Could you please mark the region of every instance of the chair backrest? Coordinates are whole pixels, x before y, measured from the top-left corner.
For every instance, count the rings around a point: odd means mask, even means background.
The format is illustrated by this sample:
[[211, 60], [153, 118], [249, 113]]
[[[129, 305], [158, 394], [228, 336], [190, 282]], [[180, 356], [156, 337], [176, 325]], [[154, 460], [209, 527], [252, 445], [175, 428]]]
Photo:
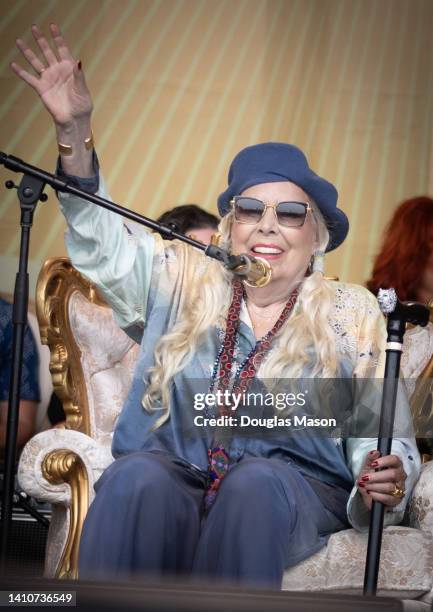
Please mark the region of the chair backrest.
[[111, 309], [104, 304], [92, 283], [75, 270], [67, 258], [48, 259], [41, 270], [38, 281], [36, 306], [42, 341], [49, 346], [51, 355], [50, 366], [55, 392], [62, 401], [66, 416], [66, 427], [86, 434], [104, 444], [110, 445], [113, 430], [132, 380], [132, 375], [139, 347], [115, 323]]

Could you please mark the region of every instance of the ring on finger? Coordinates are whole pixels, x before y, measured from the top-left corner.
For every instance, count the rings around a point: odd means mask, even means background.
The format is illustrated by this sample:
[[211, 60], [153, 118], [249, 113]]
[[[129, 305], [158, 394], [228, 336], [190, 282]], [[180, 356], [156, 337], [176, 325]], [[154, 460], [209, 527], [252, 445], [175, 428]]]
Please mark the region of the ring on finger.
[[390, 493], [393, 497], [400, 498], [400, 499], [404, 497], [405, 493], [405, 491], [400, 487], [396, 484], [394, 490]]

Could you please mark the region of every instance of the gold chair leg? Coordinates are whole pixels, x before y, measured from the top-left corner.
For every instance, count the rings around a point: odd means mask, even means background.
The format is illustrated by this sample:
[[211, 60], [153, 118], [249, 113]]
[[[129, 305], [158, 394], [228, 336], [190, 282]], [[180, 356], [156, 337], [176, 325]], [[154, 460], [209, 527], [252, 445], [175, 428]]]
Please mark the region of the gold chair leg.
[[78, 455], [71, 450], [59, 449], [46, 455], [42, 464], [42, 472], [47, 481], [53, 484], [61, 484], [65, 482], [71, 487], [70, 522], [67, 540], [62, 556], [56, 571], [56, 578], [74, 579], [78, 578], [78, 552], [82, 528], [89, 504], [89, 485], [87, 473], [84, 463]]

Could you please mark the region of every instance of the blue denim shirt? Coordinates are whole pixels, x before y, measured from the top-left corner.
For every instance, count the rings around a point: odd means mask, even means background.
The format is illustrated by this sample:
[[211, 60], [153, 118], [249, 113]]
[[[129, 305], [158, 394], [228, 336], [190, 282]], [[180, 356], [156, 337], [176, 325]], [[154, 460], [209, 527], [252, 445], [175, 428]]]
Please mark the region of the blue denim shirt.
[[[13, 336], [12, 313], [12, 305], [0, 298], [0, 401], [4, 401], [8, 399], [12, 364], [12, 340]], [[27, 326], [24, 333], [23, 359], [21, 380], [20, 395], [22, 400], [35, 401], [40, 401], [39, 377], [39, 361], [38, 352], [35, 340], [29, 326]]]

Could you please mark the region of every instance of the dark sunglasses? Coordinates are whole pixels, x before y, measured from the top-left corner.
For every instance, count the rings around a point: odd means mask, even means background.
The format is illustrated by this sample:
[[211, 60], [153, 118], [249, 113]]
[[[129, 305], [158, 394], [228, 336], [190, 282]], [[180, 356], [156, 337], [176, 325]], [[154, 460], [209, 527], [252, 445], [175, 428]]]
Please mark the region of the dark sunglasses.
[[286, 227], [303, 227], [308, 211], [312, 211], [311, 207], [308, 203], [293, 201], [285, 201], [274, 204], [267, 204], [261, 200], [255, 198], [244, 196], [235, 196], [230, 202], [234, 210], [234, 214], [236, 221], [246, 224], [257, 224], [262, 218], [268, 208], [272, 208], [279, 224]]

